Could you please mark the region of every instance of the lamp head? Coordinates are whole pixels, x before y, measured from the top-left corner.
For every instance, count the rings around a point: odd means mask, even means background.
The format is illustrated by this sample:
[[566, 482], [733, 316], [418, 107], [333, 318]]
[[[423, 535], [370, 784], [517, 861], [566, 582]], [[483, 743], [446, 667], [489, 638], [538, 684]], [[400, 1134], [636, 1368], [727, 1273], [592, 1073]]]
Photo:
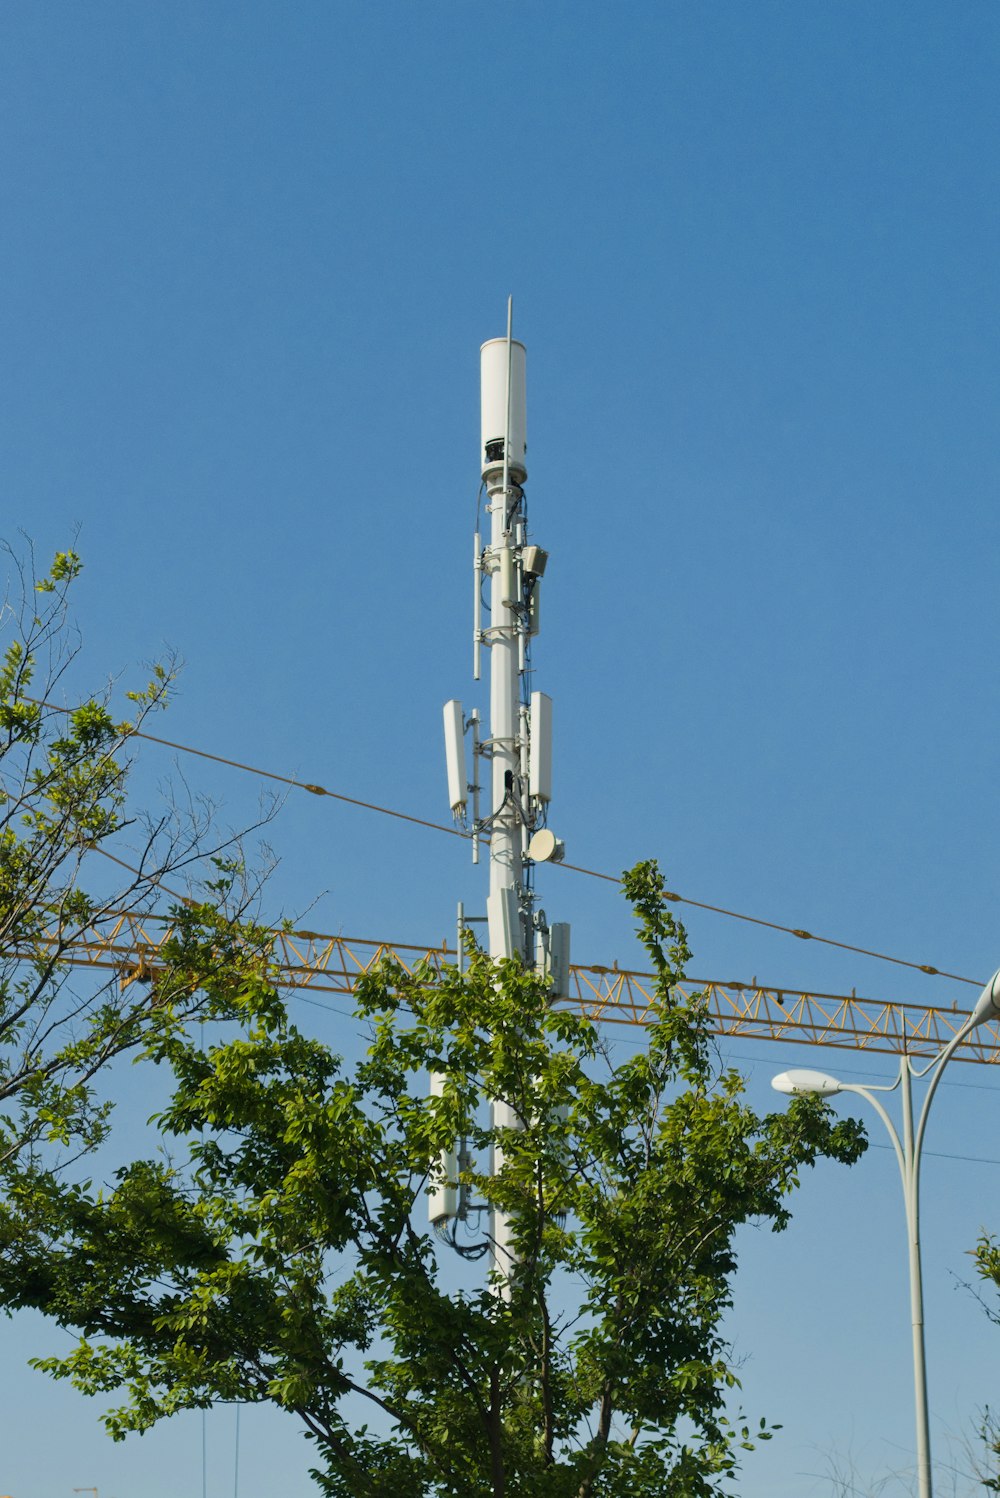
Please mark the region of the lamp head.
[[1000, 968], [984, 987], [971, 1016], [970, 1027], [991, 1020], [1000, 1019]]
[[780, 1092], [793, 1095], [814, 1095], [825, 1097], [838, 1093], [843, 1086], [839, 1081], [821, 1072], [805, 1069], [792, 1069], [774, 1077], [771, 1084], [774, 1089]]

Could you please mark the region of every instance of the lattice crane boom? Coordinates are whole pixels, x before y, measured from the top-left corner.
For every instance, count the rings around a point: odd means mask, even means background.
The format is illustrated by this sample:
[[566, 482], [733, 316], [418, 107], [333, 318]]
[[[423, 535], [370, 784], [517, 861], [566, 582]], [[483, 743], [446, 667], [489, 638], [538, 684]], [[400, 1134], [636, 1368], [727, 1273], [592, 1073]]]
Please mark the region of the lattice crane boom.
[[[932, 1056], [960, 1029], [968, 1014], [957, 1006], [931, 1005], [789, 989], [742, 982], [689, 979], [685, 989], [706, 991], [713, 1032], [765, 1040], [894, 1054]], [[408, 944], [303, 931], [275, 931], [273, 952], [279, 980], [286, 988], [320, 994], [351, 994], [359, 977], [387, 957], [409, 972], [423, 961], [435, 969], [457, 960], [455, 947]], [[169, 918], [117, 911], [81, 933], [60, 955], [68, 963], [117, 973], [122, 984], [156, 978], [159, 950], [171, 932]], [[647, 1019], [655, 988], [652, 975], [612, 966], [571, 965], [570, 996], [564, 1002], [593, 1020], [640, 1027]], [[956, 1052], [955, 1060], [1000, 1064], [1000, 1026], [988, 1022], [978, 1027]], [[56, 933], [34, 945], [30, 957], [57, 943]]]

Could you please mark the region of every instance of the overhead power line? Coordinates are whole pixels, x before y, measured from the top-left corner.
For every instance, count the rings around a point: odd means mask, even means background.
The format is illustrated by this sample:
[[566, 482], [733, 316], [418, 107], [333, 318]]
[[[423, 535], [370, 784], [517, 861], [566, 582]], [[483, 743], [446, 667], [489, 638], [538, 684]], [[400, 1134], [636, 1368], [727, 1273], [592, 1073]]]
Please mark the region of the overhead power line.
[[[190, 745], [148, 733], [144, 730], [134, 730], [131, 735], [188, 754], [322, 797], [328, 798], [465, 840], [471, 840], [472, 834], [464, 830], [342, 793], [318, 784], [249, 764]], [[798, 939], [811, 941], [923, 973], [981, 987], [983, 980], [949, 972], [929, 963], [917, 962], [787, 925], [697, 900], [674, 891], [664, 891], [664, 899], [793, 936]], [[552, 866], [618, 885], [622, 882], [620, 876], [563, 862]], [[49, 710], [69, 712], [73, 709], [39, 699], [28, 699]]]
[[[927, 975], [938, 976], [981, 987], [983, 980], [977, 980], [944, 971], [930, 964], [918, 963], [810, 932], [696, 900], [671, 891], [663, 891], [663, 900], [682, 903], [738, 920], [788, 934], [802, 940], [809, 940], [919, 971]], [[564, 863], [554, 866], [565, 868], [611, 882], [620, 883], [614, 876], [578, 866]]]

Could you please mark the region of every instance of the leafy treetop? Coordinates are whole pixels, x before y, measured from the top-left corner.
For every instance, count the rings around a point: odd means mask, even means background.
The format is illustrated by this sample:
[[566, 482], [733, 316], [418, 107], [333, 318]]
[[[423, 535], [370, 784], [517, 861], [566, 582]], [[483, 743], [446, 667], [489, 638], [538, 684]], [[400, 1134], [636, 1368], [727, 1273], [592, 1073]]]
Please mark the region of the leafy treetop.
[[[114, 1437], [146, 1429], [175, 1411], [227, 1400], [273, 1403], [296, 1415], [316, 1447], [315, 1479], [329, 1498], [640, 1498], [700, 1498], [726, 1491], [744, 1451], [771, 1429], [728, 1422], [724, 1405], [737, 1380], [722, 1324], [733, 1297], [736, 1229], [752, 1220], [783, 1229], [800, 1169], [823, 1155], [852, 1163], [865, 1146], [859, 1124], [836, 1120], [819, 1099], [794, 1099], [785, 1112], [758, 1116], [744, 1099], [742, 1079], [717, 1061], [703, 996], [678, 987], [689, 954], [685, 933], [664, 904], [657, 866], [641, 863], [623, 881], [656, 973], [656, 998], [642, 1051], [620, 1060], [587, 1019], [554, 1005], [541, 978], [470, 949], [466, 971], [384, 967], [358, 984], [358, 1014], [371, 1030], [368, 1051], [353, 1069], [290, 1022], [276, 994], [265, 943], [244, 948], [245, 977], [225, 989], [238, 1027], [204, 1048], [198, 1035], [173, 1027], [149, 1045], [149, 1057], [173, 1073], [173, 1099], [157, 1121], [173, 1157], [136, 1161], [106, 1191], [67, 1185], [37, 1164], [16, 1174], [0, 1216], [0, 1294], [8, 1305], [34, 1305], [82, 1335], [75, 1352], [40, 1364], [89, 1393], [124, 1396], [105, 1419]], [[474, 1280], [426, 1228], [426, 1193], [461, 1140], [470, 1148], [462, 1178], [476, 1204], [508, 1215], [519, 1260], [507, 1283]], [[491, 1128], [483, 1100], [506, 1101], [518, 1127]], [[488, 1173], [493, 1145], [504, 1148], [499, 1174]], [[428, 1073], [444, 1079], [431, 1096]]]

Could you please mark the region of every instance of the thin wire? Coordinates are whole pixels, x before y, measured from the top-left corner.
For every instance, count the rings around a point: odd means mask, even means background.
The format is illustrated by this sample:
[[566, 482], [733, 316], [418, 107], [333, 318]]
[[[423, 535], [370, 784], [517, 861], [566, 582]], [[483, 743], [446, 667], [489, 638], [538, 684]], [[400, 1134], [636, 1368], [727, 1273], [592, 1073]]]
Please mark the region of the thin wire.
[[193, 903], [189, 897], [173, 890], [154, 875], [145, 876], [142, 871], [99, 845], [95, 845], [91, 851], [96, 851], [139, 878], [148, 877], [151, 883], [172, 897], [188, 905]]
[[[663, 900], [682, 903], [728, 917], [792, 935], [802, 940], [810, 940], [913, 969], [929, 975], [940, 976], [957, 981], [982, 987], [982, 981], [947, 972], [929, 964], [917, 963], [816, 934], [800, 928], [794, 928], [692, 899], [671, 891], [664, 891]], [[592, 877], [619, 884], [621, 880], [614, 876], [580, 866], [563, 863], [557, 866]]]
[[[153, 742], [267, 779], [305, 790], [315, 795], [329, 797], [360, 808], [374, 811], [450, 835], [468, 839], [472, 835], [459, 829], [346, 795], [321, 786], [247, 764], [188, 745], [166, 739], [134, 728], [127, 736]], [[27, 697], [26, 700], [51, 710], [70, 713], [71, 709], [39, 699]]]
[[[131, 737], [140, 738], [255, 775], [355, 806], [468, 841], [473, 833], [334, 791], [315, 783], [303, 781], [191, 746], [150, 734], [142, 730], [133, 730]], [[684, 904], [729, 918], [872, 958], [926, 974], [981, 987], [984, 981], [949, 972], [927, 963], [919, 963], [804, 930], [693, 899], [674, 891], [664, 891], [663, 900]], [[617, 885], [621, 883], [620, 876], [562, 862], [554, 866]], [[38, 705], [57, 711], [72, 711], [67, 708], [38, 699], [29, 699]], [[107, 857], [114, 857], [101, 848]]]
[[262, 777], [305, 790], [315, 795], [329, 797], [360, 808], [370, 810], [460, 838], [470, 838], [471, 834], [455, 828], [337, 792], [316, 784], [307, 782], [255, 767], [187, 745], [174, 742], [137, 730], [130, 736], [138, 737]]
[[[973, 1163], [980, 1163], [989, 1165], [1000, 1166], [1000, 1159], [982, 1157], [931, 1150], [923, 1150], [922, 1155], [931, 1157]], [[869, 1140], [868, 1147], [888, 1151], [893, 1150], [893, 1146]]]

